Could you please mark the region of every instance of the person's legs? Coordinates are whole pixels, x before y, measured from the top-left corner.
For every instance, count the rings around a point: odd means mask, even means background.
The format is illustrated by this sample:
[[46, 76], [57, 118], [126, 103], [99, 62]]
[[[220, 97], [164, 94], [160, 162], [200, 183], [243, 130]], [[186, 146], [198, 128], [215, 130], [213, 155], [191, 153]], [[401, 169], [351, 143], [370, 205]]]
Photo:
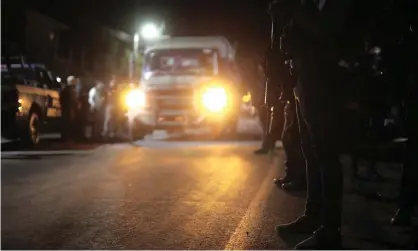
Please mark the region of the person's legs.
[[93, 136], [95, 139], [96, 140], [100, 140], [102, 135], [101, 134], [103, 130], [104, 120], [104, 113], [103, 108], [97, 108], [94, 113], [95, 118], [94, 116], [93, 129]]
[[285, 169], [285, 177], [277, 181], [283, 181], [281, 185], [284, 189], [289, 190], [295, 190], [304, 189], [306, 186], [306, 166], [304, 157], [302, 152], [300, 135], [299, 130], [299, 125], [297, 117], [296, 103], [297, 102], [293, 101], [286, 104], [284, 111], [285, 119], [284, 127], [282, 135], [282, 142], [285, 155], [285, 161], [284, 165]]
[[278, 102], [272, 107], [271, 111], [270, 132], [270, 133], [272, 140], [270, 143], [270, 147], [272, 150], [275, 146], [275, 144], [279, 139], [281, 141], [284, 128], [285, 121], [284, 110], [284, 104], [280, 102]]
[[103, 136], [105, 137], [109, 137], [113, 131], [113, 112], [113, 108], [111, 105], [107, 105], [105, 108], [104, 120], [103, 129]]
[[313, 247], [320, 248], [338, 248], [341, 244], [340, 228], [341, 226], [342, 204], [343, 178], [342, 166], [339, 159], [339, 140], [342, 136], [340, 131], [341, 127], [339, 118], [342, 108], [341, 102], [333, 97], [337, 97], [339, 90], [335, 89], [336, 80], [332, 79], [328, 73], [317, 71], [309, 79], [303, 79], [298, 86], [299, 91], [301, 116], [304, 120], [307, 130], [301, 130], [301, 132], [305, 131], [308, 135], [302, 136], [302, 148], [307, 164], [308, 194], [305, 214], [308, 215], [312, 212], [317, 213], [318, 203], [318, 198], [321, 198], [321, 226], [312, 237], [296, 246], [299, 248]]
[[297, 248], [313, 247], [320, 248], [337, 248], [340, 244], [340, 233], [342, 202], [342, 190], [343, 186], [342, 171], [342, 167], [339, 158], [339, 132], [338, 119], [340, 103], [333, 98], [336, 93], [332, 86], [336, 83], [328, 79], [327, 75], [317, 71], [313, 71], [301, 78], [296, 89], [297, 96], [299, 99], [298, 115], [302, 148], [306, 162], [307, 180], [307, 198], [305, 211], [305, 215], [294, 222], [290, 224], [278, 227], [278, 231], [287, 230], [287, 231], [310, 230], [314, 227], [322, 226], [312, 237], [299, 244]]
[[269, 147], [271, 144], [272, 139], [271, 138], [270, 132], [271, 114], [267, 106], [263, 106], [259, 107], [258, 112], [263, 132], [262, 137], [262, 143], [261, 148], [258, 149], [253, 152], [256, 154], [266, 154], [270, 151]]
[[321, 175], [311, 143], [311, 137], [305, 120], [302, 116], [299, 99], [296, 102], [296, 110], [299, 128], [301, 142], [301, 146], [305, 163], [307, 186], [307, 195], [304, 215], [290, 223], [277, 226], [276, 230], [281, 234], [307, 233], [311, 233], [320, 226], [322, 200], [321, 189]]
[[406, 143], [406, 149], [403, 169], [400, 193], [399, 195], [398, 210], [394, 217], [392, 219], [392, 224], [397, 225], [411, 225], [411, 218], [418, 200], [418, 128], [418, 100], [410, 99], [406, 104], [406, 113], [405, 126], [408, 139]]

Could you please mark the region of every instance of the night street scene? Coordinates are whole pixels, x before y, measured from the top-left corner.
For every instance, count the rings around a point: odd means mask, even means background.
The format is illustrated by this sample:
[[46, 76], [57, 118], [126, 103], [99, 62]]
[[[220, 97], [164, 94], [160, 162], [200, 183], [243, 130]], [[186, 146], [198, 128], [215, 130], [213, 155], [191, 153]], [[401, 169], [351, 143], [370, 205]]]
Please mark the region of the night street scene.
[[358, 249], [365, 250], [418, 250], [418, 58], [418, 0], [211, 0], [124, 0], [92, 1], [2, 0], [1, 10], [1, 248], [16, 250], [28, 249], [229, 250], [269, 250], [296, 249], [323, 250]]

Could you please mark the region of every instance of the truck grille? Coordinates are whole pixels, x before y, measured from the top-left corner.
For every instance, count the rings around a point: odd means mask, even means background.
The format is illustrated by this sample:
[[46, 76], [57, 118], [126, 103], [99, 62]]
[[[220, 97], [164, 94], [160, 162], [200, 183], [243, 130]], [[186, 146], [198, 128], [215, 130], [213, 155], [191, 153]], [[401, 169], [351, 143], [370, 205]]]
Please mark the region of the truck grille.
[[150, 95], [156, 97], [161, 96], [165, 96], [184, 97], [186, 98], [194, 96], [193, 95], [194, 91], [192, 88], [189, 88], [185, 89], [169, 89], [155, 90], [151, 90], [149, 93]]
[[194, 90], [191, 88], [184, 89], [173, 89], [153, 90], [149, 91], [148, 94], [150, 98], [153, 102], [157, 109], [162, 110], [188, 110], [193, 109], [193, 102]]
[[188, 110], [193, 109], [193, 99], [191, 98], [159, 98], [161, 99], [156, 99], [156, 105], [158, 109], [177, 110]]

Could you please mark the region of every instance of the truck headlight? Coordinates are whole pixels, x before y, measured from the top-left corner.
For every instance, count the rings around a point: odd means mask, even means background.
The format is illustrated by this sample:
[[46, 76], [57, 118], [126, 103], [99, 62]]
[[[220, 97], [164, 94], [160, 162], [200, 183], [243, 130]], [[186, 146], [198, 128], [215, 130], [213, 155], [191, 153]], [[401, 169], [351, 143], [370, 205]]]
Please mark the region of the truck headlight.
[[211, 112], [220, 112], [222, 111], [227, 107], [228, 99], [227, 91], [222, 87], [208, 87], [203, 93], [201, 98], [202, 100], [201, 101], [204, 107], [205, 108]]
[[136, 89], [134, 90], [130, 90], [127, 94], [125, 100], [126, 104], [129, 109], [141, 108], [145, 106], [146, 100], [145, 94], [143, 91]]

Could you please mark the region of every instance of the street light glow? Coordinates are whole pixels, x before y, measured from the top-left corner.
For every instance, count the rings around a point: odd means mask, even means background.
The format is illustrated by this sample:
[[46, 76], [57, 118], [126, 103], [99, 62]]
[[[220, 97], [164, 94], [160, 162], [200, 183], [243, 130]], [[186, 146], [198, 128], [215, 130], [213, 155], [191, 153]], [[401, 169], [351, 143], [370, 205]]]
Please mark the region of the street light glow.
[[161, 32], [159, 28], [154, 24], [147, 24], [143, 26], [141, 30], [141, 36], [145, 39], [153, 39], [158, 38], [161, 34]]

